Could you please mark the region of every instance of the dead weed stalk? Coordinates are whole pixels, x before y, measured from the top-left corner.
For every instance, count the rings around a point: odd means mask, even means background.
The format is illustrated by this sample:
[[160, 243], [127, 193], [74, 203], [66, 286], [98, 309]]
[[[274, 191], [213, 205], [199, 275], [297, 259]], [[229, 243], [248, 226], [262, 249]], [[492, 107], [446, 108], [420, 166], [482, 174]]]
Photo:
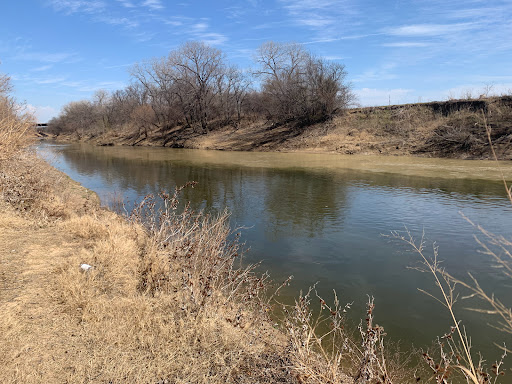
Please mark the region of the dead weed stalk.
[[[342, 306], [335, 291], [332, 305], [328, 304], [317, 292], [314, 285], [304, 295], [302, 292], [291, 308], [285, 308], [286, 318], [285, 326], [290, 338], [291, 359], [292, 369], [301, 383], [315, 384], [326, 383], [371, 383], [390, 384], [394, 382], [386, 365], [386, 352], [384, 346], [384, 329], [378, 325], [374, 324], [373, 312], [375, 307], [373, 297], [369, 297], [367, 307], [367, 315], [365, 321], [359, 324], [360, 342], [346, 328], [346, 315], [353, 303], [348, 303]], [[314, 311], [311, 305], [313, 299], [319, 301], [319, 309]]]
[[422, 289], [418, 289], [435, 300], [448, 310], [453, 323], [449, 331], [437, 340], [439, 358], [437, 360], [428, 352], [423, 352], [423, 357], [433, 374], [432, 378], [436, 383], [447, 384], [458, 374], [462, 374], [467, 383], [477, 384], [496, 383], [504, 373], [501, 369], [506, 352], [502, 356], [501, 360], [493, 364], [491, 374], [487, 371], [482, 356], [477, 362], [471, 351], [471, 339], [455, 314], [454, 306], [459, 298], [456, 288], [460, 285], [471, 289], [469, 285], [451, 276], [440, 264], [437, 245], [433, 244], [432, 256], [428, 256], [425, 250], [425, 244], [424, 235], [418, 242], [407, 229], [405, 235], [398, 232], [392, 232], [391, 237], [407, 244], [421, 257], [421, 266], [413, 269], [432, 274], [435, 284], [442, 295], [438, 296]]
[[[155, 295], [160, 292], [179, 289], [187, 294], [192, 312], [198, 311], [205, 307], [208, 302], [226, 303], [242, 303], [247, 306], [261, 307], [264, 302], [263, 296], [269, 281], [267, 273], [259, 276], [255, 272], [258, 264], [246, 265], [243, 261], [243, 245], [239, 241], [239, 234], [234, 234], [229, 225], [229, 213], [225, 211], [215, 216], [201, 212], [194, 212], [188, 203], [179, 210], [179, 195], [184, 188], [196, 186], [196, 182], [191, 182], [175, 189], [173, 196], [163, 192], [156, 198], [150, 195], [137, 205], [130, 216], [130, 220], [142, 224], [151, 240], [146, 247], [148, 251], [142, 256], [140, 290]], [[179, 276], [180, 287], [176, 287], [175, 273]]]

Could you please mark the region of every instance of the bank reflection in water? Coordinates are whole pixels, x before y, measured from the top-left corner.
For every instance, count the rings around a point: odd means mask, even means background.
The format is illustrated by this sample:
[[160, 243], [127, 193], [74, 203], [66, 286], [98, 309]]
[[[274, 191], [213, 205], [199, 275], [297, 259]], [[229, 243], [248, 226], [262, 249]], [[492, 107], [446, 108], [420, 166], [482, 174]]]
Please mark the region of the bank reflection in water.
[[[318, 281], [321, 292], [327, 295], [335, 288], [344, 301], [355, 301], [354, 317], [364, 313], [366, 293], [376, 297], [378, 320], [394, 338], [425, 345], [437, 335], [444, 334], [450, 320], [436, 302], [417, 292], [417, 288], [432, 290], [431, 277], [405, 269], [417, 262], [417, 256], [403, 251], [403, 245], [393, 243], [381, 235], [406, 227], [419, 236], [424, 229], [429, 239], [437, 241], [446, 268], [462, 278], [468, 270], [477, 273], [485, 286], [506, 300], [511, 299], [507, 293], [510, 289], [497, 271], [489, 267], [489, 260], [477, 252], [478, 247], [473, 238], [474, 229], [460, 217], [459, 210], [487, 229], [511, 237], [510, 219], [512, 211], [499, 180], [481, 180], [489, 175], [490, 163], [416, 159], [400, 160], [385, 158], [363, 158], [348, 158], [311, 155], [231, 153], [143, 148], [102, 148], [83, 145], [64, 146], [44, 144], [39, 151], [53, 160], [58, 167], [85, 186], [98, 192], [104, 201], [116, 191], [131, 202], [141, 199], [145, 194], [168, 191], [189, 181], [198, 181], [196, 188], [184, 190], [183, 197], [194, 208], [213, 212], [228, 208], [232, 213], [231, 225], [245, 227], [241, 235], [250, 248], [247, 261], [263, 261], [263, 268], [268, 269], [277, 281], [291, 274], [295, 276], [294, 284], [286, 294], [290, 295]], [[472, 336], [479, 349], [492, 353], [492, 340], [499, 341], [502, 335], [482, 326], [480, 314], [464, 313], [467, 327], [474, 327]], [[466, 178], [456, 178], [454, 174], [463, 174]]]

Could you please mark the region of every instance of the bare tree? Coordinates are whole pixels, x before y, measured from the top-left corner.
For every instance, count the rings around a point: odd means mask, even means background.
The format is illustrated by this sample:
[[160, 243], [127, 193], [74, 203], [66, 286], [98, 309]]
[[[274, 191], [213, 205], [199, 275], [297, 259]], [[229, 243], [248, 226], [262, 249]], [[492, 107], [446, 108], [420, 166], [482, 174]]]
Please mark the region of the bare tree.
[[146, 139], [148, 138], [148, 134], [151, 129], [155, 124], [156, 117], [153, 109], [149, 105], [145, 104], [146, 105], [141, 105], [134, 108], [130, 115], [130, 118], [133, 124], [134, 123], [138, 130], [137, 137], [140, 137], [143, 132]]
[[83, 101], [71, 102], [64, 106], [59, 117], [50, 121], [50, 127], [58, 132], [66, 132], [75, 133], [78, 139], [81, 139], [84, 133], [92, 128], [94, 128], [97, 120], [96, 119], [94, 107], [90, 101], [82, 100]]
[[204, 133], [208, 133], [208, 123], [215, 95], [215, 85], [223, 75], [225, 66], [224, 61], [224, 56], [220, 50], [209, 46], [201, 42], [188, 42], [169, 54], [167, 63], [172, 70], [169, 72], [174, 82], [178, 85], [176, 89], [181, 98], [186, 98], [186, 94], [190, 92], [193, 96], [193, 107], [199, 119]]
[[217, 105], [219, 112], [223, 119], [225, 124], [232, 122], [234, 117], [236, 117], [236, 126], [241, 122], [242, 106], [246, 99], [251, 83], [250, 79], [241, 71], [237, 68], [232, 66], [225, 69], [225, 70], [222, 76], [217, 77], [216, 89]]
[[0, 96], [5, 97], [9, 94], [12, 90], [11, 80], [9, 76], [2, 74], [0, 74]]
[[107, 131], [111, 129], [113, 113], [113, 105], [111, 96], [107, 90], [101, 89], [95, 92], [93, 96], [93, 105], [95, 109], [96, 114], [99, 120], [98, 125], [100, 125], [103, 132]]
[[142, 89], [131, 89], [139, 93], [138, 97], [142, 96], [143, 100], [140, 100], [139, 105], [149, 104], [153, 110], [160, 126], [167, 127], [171, 125], [176, 118], [174, 111], [175, 105], [179, 102], [176, 98], [175, 85], [174, 80], [170, 73], [171, 71], [166, 60], [163, 58], [153, 60], [140, 64], [135, 64], [131, 70], [131, 74], [135, 79]]
[[329, 62], [315, 57], [308, 52], [300, 44], [284, 44], [272, 42], [267, 42], [260, 46], [256, 60], [261, 68], [255, 73], [262, 78], [262, 91], [267, 112], [270, 118], [281, 121], [294, 120], [302, 120], [309, 123], [325, 119], [348, 105], [352, 97], [349, 85], [344, 82], [346, 74], [343, 65]]

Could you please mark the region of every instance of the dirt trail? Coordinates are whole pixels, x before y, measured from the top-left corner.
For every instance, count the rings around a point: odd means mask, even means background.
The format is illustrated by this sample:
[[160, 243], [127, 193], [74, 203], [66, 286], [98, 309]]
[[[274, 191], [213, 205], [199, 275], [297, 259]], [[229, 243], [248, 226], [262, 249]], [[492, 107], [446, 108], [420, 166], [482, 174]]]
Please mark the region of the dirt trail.
[[0, 215], [0, 243], [4, 246], [0, 248], [0, 321], [0, 361], [4, 369], [0, 376], [0, 382], [42, 382], [43, 378], [47, 382], [63, 382], [64, 372], [49, 372], [44, 369], [45, 361], [49, 358], [54, 361], [61, 360], [62, 370], [66, 369], [66, 356], [73, 347], [72, 335], [66, 335], [65, 319], [61, 310], [52, 295], [54, 287], [53, 277], [56, 270], [65, 260], [71, 254], [80, 248], [80, 244], [62, 230], [54, 225], [40, 227], [7, 207], [2, 207]]

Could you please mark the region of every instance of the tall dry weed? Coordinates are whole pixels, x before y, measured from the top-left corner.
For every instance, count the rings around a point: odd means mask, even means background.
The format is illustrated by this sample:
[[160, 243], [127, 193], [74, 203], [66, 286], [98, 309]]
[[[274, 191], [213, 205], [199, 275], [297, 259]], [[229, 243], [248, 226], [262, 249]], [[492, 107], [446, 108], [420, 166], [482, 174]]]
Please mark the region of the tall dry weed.
[[[73, 364], [81, 360], [87, 363], [77, 367], [70, 380], [86, 378], [93, 382], [156, 382], [160, 383], [293, 382], [285, 350], [286, 340], [264, 318], [265, 311], [252, 311], [260, 306], [260, 293], [265, 284], [253, 271], [252, 267], [241, 267], [238, 241], [232, 238], [226, 215], [213, 217], [178, 206], [179, 188], [173, 196], [162, 194], [161, 199], [147, 198], [137, 206], [128, 221], [107, 212], [81, 218], [73, 218], [61, 226], [76, 236], [87, 241], [88, 247], [69, 258], [68, 263], [58, 270], [54, 296], [64, 307], [67, 315], [80, 325], [79, 338], [82, 347], [72, 357]], [[92, 266], [87, 272], [78, 268], [82, 262]]]
[[[148, 251], [141, 261], [141, 276], [140, 289], [146, 293], [155, 294], [175, 289], [177, 281], [188, 297], [190, 305], [196, 310], [203, 308], [207, 302], [220, 300], [225, 303], [236, 302], [249, 306], [263, 303], [263, 294], [266, 288], [267, 275], [258, 276], [255, 274], [256, 264], [243, 264], [243, 250], [237, 234], [233, 234], [229, 224], [229, 215], [226, 211], [216, 216], [193, 211], [187, 203], [180, 211], [178, 197], [183, 188], [193, 188], [196, 183], [188, 183], [187, 185], [176, 189], [173, 195], [163, 193], [156, 199], [152, 196], [147, 196], [134, 210], [130, 216], [131, 221], [142, 224], [151, 240], [147, 247]], [[180, 279], [175, 280], [177, 271]]]
[[0, 85], [0, 162], [7, 160], [14, 156], [21, 150], [29, 145], [33, 139], [32, 131], [35, 125], [35, 118], [30, 114], [22, 111], [22, 109], [8, 93], [10, 89], [8, 78], [4, 76], [0, 76], [0, 83], [5, 83]]
[[[341, 304], [335, 291], [332, 304], [321, 298], [313, 285], [305, 294], [301, 293], [293, 306], [283, 306], [285, 317], [284, 327], [289, 336], [291, 369], [300, 383], [317, 384], [324, 383], [387, 384], [408, 382], [414, 380], [414, 365], [410, 356], [405, 356], [396, 345], [391, 348], [384, 341], [386, 335], [384, 328], [375, 323], [374, 314], [375, 306], [373, 297], [369, 297], [365, 317], [360, 323], [356, 333], [347, 321], [347, 315], [353, 303]], [[318, 303], [318, 308], [312, 305], [313, 301]]]

